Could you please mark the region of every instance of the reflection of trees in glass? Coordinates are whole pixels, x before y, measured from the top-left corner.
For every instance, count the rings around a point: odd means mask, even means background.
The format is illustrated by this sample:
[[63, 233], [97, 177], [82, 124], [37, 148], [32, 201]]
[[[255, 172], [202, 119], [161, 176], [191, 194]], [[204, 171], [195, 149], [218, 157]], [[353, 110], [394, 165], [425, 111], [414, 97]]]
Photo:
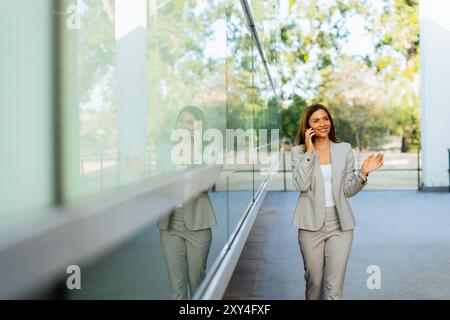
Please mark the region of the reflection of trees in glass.
[[[260, 129], [272, 127], [279, 128], [280, 123], [279, 110], [276, 97], [270, 84], [268, 76], [256, 47], [256, 44], [251, 34], [244, 14], [240, 9], [240, 5], [234, 1], [230, 1], [227, 10], [228, 32], [228, 58], [227, 62], [228, 68], [228, 104], [229, 114], [227, 127], [232, 129], [239, 128], [247, 129], [254, 128], [256, 132]], [[254, 18], [261, 32], [260, 36], [263, 42], [272, 41], [277, 40], [272, 30], [261, 30], [265, 19], [272, 19], [271, 12], [263, 10], [268, 3], [252, 3], [254, 9]], [[271, 117], [269, 120], [269, 99], [271, 99], [270, 110]], [[267, 38], [265, 31], [269, 32]]]
[[251, 3], [255, 22], [258, 28], [259, 36], [264, 48], [266, 58], [270, 65], [276, 67], [279, 61], [279, 56], [280, 54], [279, 49], [281, 40], [280, 33], [279, 5], [277, 0], [271, 0], [267, 1], [252, 1]]
[[[212, 127], [224, 128], [225, 111], [224, 104], [228, 98], [228, 128], [251, 128], [253, 123], [260, 128], [267, 124], [267, 97], [263, 97], [263, 91], [268, 90], [266, 84], [264, 89], [253, 88], [254, 57], [257, 53], [239, 1], [230, 0], [225, 4], [221, 1], [148, 1], [148, 98], [149, 102], [148, 123], [148, 140], [152, 146], [159, 143], [169, 136], [169, 130], [173, 128], [172, 115], [187, 104], [194, 104], [204, 108]], [[114, 146], [116, 138], [115, 85], [114, 65], [115, 61], [114, 10], [114, 0], [82, 0], [80, 4], [82, 23], [79, 41], [79, 59], [80, 99], [82, 124], [81, 131], [84, 147], [95, 150]], [[228, 48], [216, 55], [208, 55], [206, 51], [207, 44], [216, 41], [215, 34], [220, 27], [225, 27], [228, 38]], [[269, 29], [268, 37], [262, 39], [275, 46], [276, 32]], [[225, 76], [228, 71], [228, 92], [225, 86]], [[265, 20], [268, 12], [263, 12]], [[275, 51], [271, 56], [275, 59]]]
[[[267, 115], [266, 128], [271, 129], [280, 129], [281, 123], [281, 109], [280, 100], [278, 97], [272, 96], [273, 97], [269, 97]], [[280, 138], [281, 136], [281, 131], [280, 133]]]
[[221, 57], [207, 56], [205, 52], [207, 44], [213, 40], [214, 32], [217, 27], [214, 23], [223, 18], [223, 6], [217, 1], [172, 1], [156, 2], [157, 7], [149, 6], [148, 59], [149, 97], [149, 126], [148, 137], [151, 145], [158, 144], [170, 137], [170, 131], [174, 125], [170, 119], [183, 107], [188, 104], [194, 104], [204, 108], [215, 108], [223, 101], [224, 89], [224, 62]]
[[79, 88], [80, 122], [80, 131], [82, 154], [93, 152], [100, 152], [115, 145], [116, 137], [116, 118], [114, 96], [115, 87], [114, 72], [115, 39], [114, 34], [114, 0], [83, 0], [78, 3], [81, 16], [81, 27], [79, 31], [78, 51], [79, 63]]
[[[261, 127], [266, 125], [267, 99], [253, 84], [254, 56], [257, 52], [253, 47], [253, 41], [240, 2], [231, 0], [225, 3], [210, 1], [206, 2], [188, 1], [180, 1], [157, 3], [158, 8], [150, 6], [149, 11], [148, 63], [149, 87], [149, 140], [151, 144], [157, 144], [170, 137], [170, 130], [173, 126], [170, 115], [175, 113], [186, 104], [194, 104], [204, 108], [211, 126], [221, 129], [230, 128], [238, 128], [247, 129], [252, 128], [254, 123]], [[223, 47], [224, 52], [211, 56], [207, 55], [206, 50], [208, 43], [213, 41], [217, 29], [223, 27], [227, 29], [222, 34], [227, 36], [227, 48]], [[227, 103], [229, 113], [225, 116], [225, 103]], [[269, 90], [265, 83], [261, 90]], [[260, 81], [267, 82], [267, 78]]]
[[227, 91], [228, 107], [227, 128], [234, 129], [240, 128], [245, 130], [252, 128], [253, 124], [252, 116], [253, 98], [252, 100], [253, 82], [253, 57], [254, 53], [253, 48], [253, 41], [245, 16], [240, 7], [240, 4], [236, 1], [228, 1], [226, 10], [227, 20], [227, 46], [227, 80], [228, 84]]

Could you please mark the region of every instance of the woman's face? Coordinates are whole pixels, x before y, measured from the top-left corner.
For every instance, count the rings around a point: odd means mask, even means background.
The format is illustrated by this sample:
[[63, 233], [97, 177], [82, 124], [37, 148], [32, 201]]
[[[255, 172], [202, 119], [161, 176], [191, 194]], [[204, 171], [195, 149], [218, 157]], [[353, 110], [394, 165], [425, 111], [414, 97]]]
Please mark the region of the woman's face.
[[309, 124], [312, 129], [313, 127], [314, 133], [315, 131], [316, 136], [323, 138], [328, 137], [329, 134], [331, 129], [331, 122], [328, 116], [327, 112], [322, 109], [319, 109], [312, 114], [309, 120]]
[[180, 128], [189, 130], [192, 134], [194, 131], [194, 123], [196, 119], [195, 118], [191, 113], [187, 112], [183, 112], [179, 117], [177, 122], [176, 127], [178, 129]]

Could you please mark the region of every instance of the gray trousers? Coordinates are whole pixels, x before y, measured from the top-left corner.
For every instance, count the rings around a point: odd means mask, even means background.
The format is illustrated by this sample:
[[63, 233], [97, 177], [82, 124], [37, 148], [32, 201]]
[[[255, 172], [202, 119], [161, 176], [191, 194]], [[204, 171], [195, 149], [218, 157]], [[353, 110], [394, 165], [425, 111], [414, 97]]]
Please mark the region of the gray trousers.
[[168, 230], [160, 230], [160, 239], [170, 283], [173, 300], [185, 300], [189, 298], [188, 291], [188, 284], [191, 297], [205, 277], [206, 271], [207, 259], [212, 239], [212, 232], [211, 228], [199, 230], [191, 230], [187, 229], [181, 215], [176, 214], [172, 218]]
[[353, 237], [353, 230], [346, 231], [342, 231], [339, 223], [339, 219], [337, 215], [336, 207], [327, 207], [325, 221], [320, 231], [310, 231], [299, 228], [298, 239], [304, 264], [306, 287], [305, 295], [307, 300], [337, 300], [342, 298], [343, 287], [346, 269], [349, 256], [351, 249]]

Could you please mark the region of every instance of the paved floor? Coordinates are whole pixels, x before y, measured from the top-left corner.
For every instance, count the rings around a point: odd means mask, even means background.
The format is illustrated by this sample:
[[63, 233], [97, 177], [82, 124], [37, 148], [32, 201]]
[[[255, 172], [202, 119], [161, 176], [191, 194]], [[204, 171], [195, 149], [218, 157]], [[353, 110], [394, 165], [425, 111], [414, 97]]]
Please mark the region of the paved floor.
[[[414, 191], [364, 191], [350, 199], [357, 223], [344, 288], [344, 299], [450, 299], [450, 193], [425, 193]], [[304, 299], [304, 279], [303, 264], [297, 241], [297, 231], [291, 224], [294, 207], [298, 197], [298, 192], [268, 192], [223, 299]], [[371, 264], [379, 267], [381, 288], [369, 290], [367, 286], [367, 280], [371, 275], [366, 271]]]

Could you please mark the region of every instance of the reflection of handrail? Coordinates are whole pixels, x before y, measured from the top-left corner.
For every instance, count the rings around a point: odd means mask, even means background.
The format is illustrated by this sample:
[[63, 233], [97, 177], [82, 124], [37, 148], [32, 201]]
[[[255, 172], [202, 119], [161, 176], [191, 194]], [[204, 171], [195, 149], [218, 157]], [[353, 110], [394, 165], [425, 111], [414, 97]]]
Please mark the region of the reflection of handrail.
[[119, 153], [116, 151], [110, 151], [108, 152], [104, 152], [92, 154], [81, 155], [80, 159], [81, 158], [82, 159], [91, 158], [89, 157], [96, 158], [101, 156], [110, 155], [116, 155]]
[[[390, 169], [377, 169], [377, 172], [388, 171], [418, 171], [416, 170], [422, 171], [422, 169], [412, 168], [392, 168]], [[288, 169], [290, 170], [285, 170], [285, 172], [292, 172], [292, 169]], [[246, 172], [244, 171], [238, 171], [241, 172]]]
[[[105, 169], [104, 165], [106, 160], [116, 161], [116, 166], [117, 168], [119, 157], [119, 153], [116, 151], [112, 151], [108, 152], [105, 152], [94, 154], [80, 156], [80, 166], [81, 176], [83, 183], [83, 195], [86, 196], [88, 195], [88, 182], [99, 181], [100, 183], [100, 188], [99, 192], [103, 192], [105, 190], [104, 185], [105, 173]], [[86, 173], [85, 166], [85, 162], [94, 162], [99, 161], [99, 168], [91, 173]], [[112, 172], [107, 176], [112, 176], [116, 173]], [[94, 175], [94, 173], [98, 173], [98, 175]]]
[[263, 145], [257, 145], [257, 146], [247, 150], [242, 150], [238, 152], [234, 151], [236, 150], [231, 150], [225, 149], [227, 155], [224, 158], [224, 163], [228, 163], [233, 162], [229, 160], [234, 160], [234, 158], [238, 158], [243, 155], [246, 155], [247, 153], [258, 152], [262, 149], [265, 148], [269, 149], [268, 148], [270, 145], [270, 150], [271, 154], [273, 152], [278, 153], [279, 151], [278, 149], [272, 150], [273, 145], [278, 146], [279, 144], [279, 140], [274, 140], [276, 141], [271, 141], [271, 143], [267, 143]]
[[450, 148], [448, 149], [449, 163], [449, 167], [448, 171], [449, 175], [449, 190], [448, 190], [450, 193]]
[[[107, 152], [98, 152], [100, 153], [82, 155], [80, 158], [80, 174], [82, 179], [84, 196], [87, 196], [88, 192], [88, 183], [96, 182], [100, 182], [100, 188], [99, 192], [105, 191], [105, 179], [109, 177], [113, 177], [115, 174], [115, 187], [119, 186], [120, 182], [120, 153], [117, 151], [109, 151]], [[97, 168], [91, 172], [86, 172], [85, 164], [88, 162], [98, 162], [98, 168]], [[150, 162], [151, 162], [154, 149], [153, 145], [147, 148], [148, 158]], [[115, 161], [115, 165], [111, 168], [109, 167], [105, 167], [105, 161]]]

